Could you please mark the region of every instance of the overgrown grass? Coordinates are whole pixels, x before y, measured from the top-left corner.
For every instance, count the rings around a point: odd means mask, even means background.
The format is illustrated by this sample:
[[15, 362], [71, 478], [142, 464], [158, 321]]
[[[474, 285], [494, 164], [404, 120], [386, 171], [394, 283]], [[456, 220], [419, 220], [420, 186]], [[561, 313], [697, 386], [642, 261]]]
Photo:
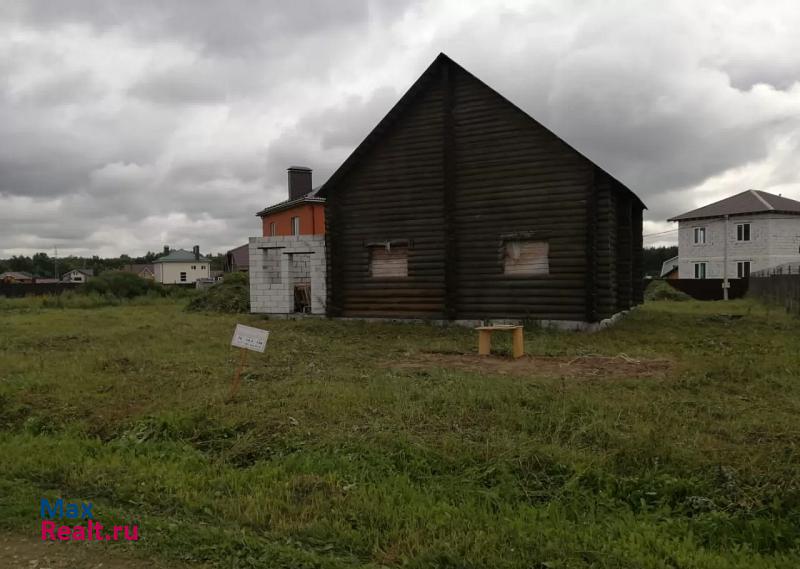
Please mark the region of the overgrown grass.
[[[799, 365], [800, 321], [747, 301], [708, 303], [652, 302], [609, 329], [592, 335], [539, 330], [527, 332], [526, 350], [539, 356], [619, 355], [672, 360], [672, 372], [659, 379], [489, 376], [441, 367], [395, 369], [389, 362], [412, 360], [422, 352], [475, 352], [474, 331], [430, 326], [312, 320], [268, 322], [253, 316], [189, 313], [176, 304], [103, 307], [78, 312], [66, 310], [5, 311], [0, 335], [0, 526], [35, 536], [40, 496], [92, 501], [102, 523], [140, 521], [143, 541], [127, 547], [172, 559], [205, 562], [218, 567], [486, 567], [721, 568], [796, 567], [800, 562]], [[237, 355], [227, 344], [236, 321], [271, 329], [267, 354], [252, 354], [238, 400], [224, 402]], [[501, 339], [500, 352], [511, 351]]]
[[664, 300], [673, 301], [684, 301], [692, 299], [689, 295], [679, 290], [672, 287], [667, 281], [659, 279], [653, 279], [647, 283], [645, 290], [645, 301], [660, 301]]
[[202, 312], [245, 313], [250, 313], [250, 300], [249, 277], [245, 272], [226, 273], [223, 281], [201, 291], [187, 304], [187, 310]]
[[115, 306], [133, 306], [160, 305], [172, 307], [183, 300], [193, 298], [196, 293], [193, 289], [183, 290], [177, 290], [166, 297], [159, 293], [151, 293], [131, 298], [121, 298], [112, 294], [100, 294], [92, 292], [67, 291], [57, 295], [46, 295], [30, 296], [19, 298], [8, 298], [0, 296], [0, 312], [10, 311], [23, 312], [40, 311], [46, 309], [90, 309]]

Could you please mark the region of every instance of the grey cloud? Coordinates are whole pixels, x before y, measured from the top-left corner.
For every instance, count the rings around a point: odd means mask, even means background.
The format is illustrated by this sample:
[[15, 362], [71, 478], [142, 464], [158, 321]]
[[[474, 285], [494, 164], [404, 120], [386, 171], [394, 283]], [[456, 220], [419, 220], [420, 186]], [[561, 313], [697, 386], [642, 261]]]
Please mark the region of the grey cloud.
[[95, 82], [92, 74], [85, 70], [75, 70], [47, 78], [33, 87], [22, 93], [21, 98], [23, 103], [34, 107], [57, 107], [70, 104], [89, 103], [103, 92]]
[[172, 105], [212, 104], [224, 101], [230, 90], [220, 81], [218, 77], [203, 75], [194, 68], [187, 66], [180, 68], [167, 70], [156, 73], [144, 78], [128, 91], [132, 96], [158, 103]]
[[401, 95], [388, 86], [374, 90], [368, 97], [351, 96], [337, 106], [325, 108], [307, 115], [300, 120], [297, 126], [298, 131], [306, 132], [320, 140], [321, 149], [325, 151], [342, 147], [352, 149], [359, 143], [391, 108]]
[[140, 0], [136, 2], [121, 0], [73, 0], [59, 4], [58, 9], [48, 0], [8, 0], [1, 12], [7, 19], [21, 21], [31, 25], [54, 27], [69, 24], [87, 24], [105, 32], [123, 26], [128, 32], [147, 39], [168, 39], [188, 42], [213, 52], [229, 54], [254, 54], [268, 46], [273, 53], [288, 53], [294, 50], [294, 43], [309, 37], [340, 30], [349, 31], [368, 22], [371, 16], [392, 21], [409, 6], [404, 2], [382, 2], [362, 0], [346, 0], [335, 2], [324, 0], [308, 0], [301, 2], [246, 0], [174, 0], [166, 3], [155, 0]]
[[649, 220], [659, 220], [755, 182], [800, 191], [800, 174], [796, 165], [800, 110], [800, 39], [791, 31], [800, 24], [800, 7], [777, 1], [770, 10], [714, 1], [693, 6], [667, 0], [657, 11], [638, 2], [537, 2], [528, 4], [483, 0], [463, 5], [410, 1], [221, 2], [76, 0], [68, 2], [7, 0], [0, 9], [0, 254], [56, 244], [64, 248], [138, 253], [159, 249], [165, 239], [175, 246], [200, 243], [204, 250], [223, 250], [260, 231], [255, 211], [286, 197], [286, 167], [299, 163], [314, 168], [314, 185], [324, 182], [440, 51], [444, 51], [638, 192], [650, 207]]
[[[478, 17], [453, 32], [447, 43], [454, 45], [453, 56], [469, 65], [473, 59], [485, 68], [475, 72], [582, 152], [628, 184], [650, 205], [649, 217], [661, 220], [685, 208], [687, 190], [710, 177], [735, 167], [767, 159], [774, 138], [799, 127], [797, 101], [783, 110], [778, 99], [772, 107], [758, 94], [732, 86], [725, 66], [711, 66], [700, 50], [714, 47], [694, 23], [689, 24], [680, 10], [653, 11], [641, 5], [627, 4], [627, 19], [619, 20], [617, 11], [607, 9], [607, 5], [586, 5], [578, 18], [562, 22], [561, 34], [539, 38], [533, 33], [522, 50], [517, 40], [508, 49], [501, 41], [494, 61], [502, 61], [500, 71], [479, 54], [483, 46], [467, 44], [468, 28], [473, 36], [490, 35], [500, 21], [508, 21], [508, 13], [487, 22]], [[537, 27], [543, 19], [553, 17], [536, 9], [511, 14], [519, 28]], [[789, 57], [796, 66], [800, 57], [793, 55]]]

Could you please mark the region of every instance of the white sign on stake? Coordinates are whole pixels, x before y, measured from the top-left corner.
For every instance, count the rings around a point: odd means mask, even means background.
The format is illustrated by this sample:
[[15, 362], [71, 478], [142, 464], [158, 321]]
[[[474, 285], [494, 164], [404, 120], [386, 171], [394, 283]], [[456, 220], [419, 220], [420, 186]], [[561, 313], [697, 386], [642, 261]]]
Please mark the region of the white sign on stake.
[[232, 346], [246, 349], [263, 353], [265, 351], [269, 332], [265, 330], [260, 329], [239, 324], [237, 324], [231, 342]]

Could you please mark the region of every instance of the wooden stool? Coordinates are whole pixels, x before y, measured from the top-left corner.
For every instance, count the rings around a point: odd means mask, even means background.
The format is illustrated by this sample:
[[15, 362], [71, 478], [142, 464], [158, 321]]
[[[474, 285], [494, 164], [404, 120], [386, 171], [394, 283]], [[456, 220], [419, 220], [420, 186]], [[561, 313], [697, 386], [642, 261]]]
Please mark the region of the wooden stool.
[[491, 326], [481, 326], [476, 328], [479, 333], [479, 346], [478, 351], [479, 355], [490, 355], [491, 349], [491, 336], [494, 331], [508, 331], [512, 332], [513, 354], [513, 358], [518, 358], [524, 355], [524, 348], [523, 327], [520, 325], [493, 325]]

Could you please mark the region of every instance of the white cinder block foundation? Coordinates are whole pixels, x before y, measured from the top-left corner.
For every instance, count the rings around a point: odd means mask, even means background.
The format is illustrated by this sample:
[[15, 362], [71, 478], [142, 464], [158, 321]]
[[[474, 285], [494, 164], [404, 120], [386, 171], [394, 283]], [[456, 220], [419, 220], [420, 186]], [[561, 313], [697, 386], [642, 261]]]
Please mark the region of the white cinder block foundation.
[[294, 285], [298, 283], [310, 283], [311, 314], [325, 315], [326, 282], [325, 235], [300, 235], [291, 236], [251, 237], [249, 241], [249, 256], [250, 298], [251, 312], [274, 315], [289, 315], [294, 313]]

